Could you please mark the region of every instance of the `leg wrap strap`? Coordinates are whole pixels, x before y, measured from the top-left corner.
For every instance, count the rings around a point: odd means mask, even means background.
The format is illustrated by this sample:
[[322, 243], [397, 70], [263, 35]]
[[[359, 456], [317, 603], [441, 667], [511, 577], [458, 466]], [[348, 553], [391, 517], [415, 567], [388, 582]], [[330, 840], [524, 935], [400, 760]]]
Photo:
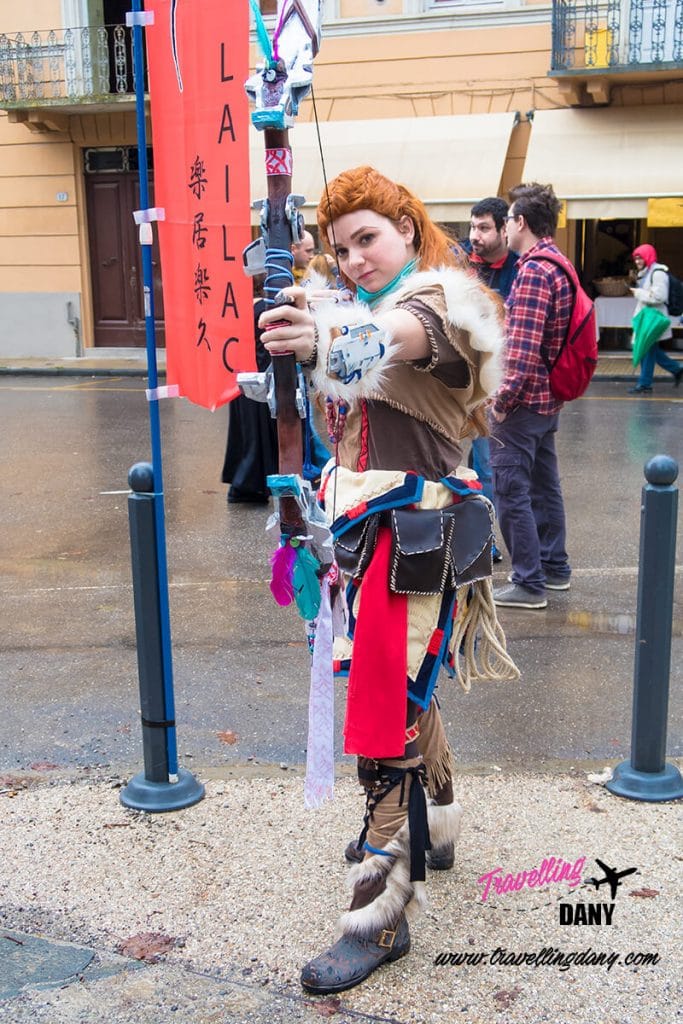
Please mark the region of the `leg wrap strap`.
[[425, 880], [425, 852], [431, 849], [425, 792], [426, 778], [426, 770], [423, 763], [405, 768], [379, 766], [378, 781], [376, 788], [368, 791], [364, 824], [357, 845], [359, 849], [364, 845], [375, 809], [396, 787], [400, 786], [399, 806], [403, 807], [406, 802], [406, 784], [408, 783], [407, 811], [410, 840], [410, 882]]

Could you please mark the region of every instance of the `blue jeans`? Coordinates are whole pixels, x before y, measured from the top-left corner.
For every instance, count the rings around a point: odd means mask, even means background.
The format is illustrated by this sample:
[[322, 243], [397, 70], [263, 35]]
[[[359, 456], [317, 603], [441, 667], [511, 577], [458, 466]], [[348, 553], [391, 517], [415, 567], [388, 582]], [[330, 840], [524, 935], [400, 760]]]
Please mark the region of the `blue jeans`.
[[566, 550], [566, 522], [555, 445], [559, 413], [548, 417], [519, 406], [502, 423], [494, 423], [490, 444], [495, 502], [500, 528], [512, 562], [512, 580], [538, 596], [544, 593], [546, 573], [559, 577], [569, 578], [571, 571]]
[[312, 419], [308, 424], [308, 438], [309, 452], [306, 451], [307, 443], [307, 429], [305, 425], [303, 431], [304, 439], [304, 478], [314, 480], [320, 477], [322, 469], [330, 458], [330, 453], [326, 446], [318, 434]]
[[494, 500], [492, 474], [490, 463], [490, 447], [488, 437], [475, 437], [471, 443], [472, 467], [477, 474], [478, 478], [482, 485], [482, 492], [492, 503]]
[[663, 351], [658, 343], [655, 343], [648, 351], [642, 360], [640, 374], [638, 381], [638, 387], [651, 387], [653, 382], [655, 363], [663, 368], [667, 370], [675, 376], [683, 369], [683, 363], [677, 361], [671, 358]]

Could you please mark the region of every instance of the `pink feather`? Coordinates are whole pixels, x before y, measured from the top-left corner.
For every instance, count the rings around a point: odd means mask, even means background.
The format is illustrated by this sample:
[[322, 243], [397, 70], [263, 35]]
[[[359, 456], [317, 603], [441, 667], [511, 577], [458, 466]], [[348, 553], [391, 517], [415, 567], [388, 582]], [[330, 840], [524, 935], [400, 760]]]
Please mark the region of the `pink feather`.
[[288, 543], [287, 543], [278, 547], [271, 556], [272, 576], [270, 586], [271, 591], [277, 603], [282, 606], [286, 606], [292, 603], [294, 596], [292, 580], [294, 567], [296, 560], [296, 550]]

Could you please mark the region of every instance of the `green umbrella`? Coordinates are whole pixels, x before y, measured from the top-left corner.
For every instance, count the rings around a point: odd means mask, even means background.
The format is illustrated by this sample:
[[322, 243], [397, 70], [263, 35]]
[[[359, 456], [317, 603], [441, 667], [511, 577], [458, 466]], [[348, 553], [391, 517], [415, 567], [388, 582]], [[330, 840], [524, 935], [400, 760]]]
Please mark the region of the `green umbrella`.
[[652, 306], [646, 306], [634, 316], [632, 321], [633, 335], [633, 352], [632, 359], [634, 367], [638, 365], [652, 346], [660, 337], [666, 328], [670, 326], [670, 319], [666, 314]]

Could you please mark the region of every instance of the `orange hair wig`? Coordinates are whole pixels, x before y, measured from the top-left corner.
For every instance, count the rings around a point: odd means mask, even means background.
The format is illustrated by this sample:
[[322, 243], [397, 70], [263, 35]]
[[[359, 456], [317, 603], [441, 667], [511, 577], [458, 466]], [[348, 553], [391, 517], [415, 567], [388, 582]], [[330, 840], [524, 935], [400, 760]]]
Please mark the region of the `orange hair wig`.
[[[423, 202], [406, 187], [390, 180], [370, 166], [362, 166], [341, 173], [329, 183], [319, 202], [317, 217], [321, 240], [331, 252], [328, 230], [335, 220], [345, 214], [361, 210], [370, 210], [397, 223], [406, 215], [410, 218], [415, 228], [415, 247], [418, 259], [418, 269], [424, 270], [444, 266], [467, 266], [466, 257], [458, 242], [432, 221]], [[342, 274], [346, 283], [352, 288], [352, 283]]]

